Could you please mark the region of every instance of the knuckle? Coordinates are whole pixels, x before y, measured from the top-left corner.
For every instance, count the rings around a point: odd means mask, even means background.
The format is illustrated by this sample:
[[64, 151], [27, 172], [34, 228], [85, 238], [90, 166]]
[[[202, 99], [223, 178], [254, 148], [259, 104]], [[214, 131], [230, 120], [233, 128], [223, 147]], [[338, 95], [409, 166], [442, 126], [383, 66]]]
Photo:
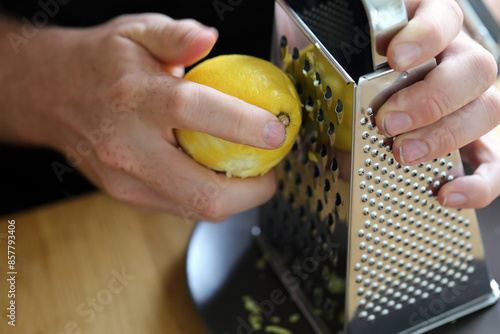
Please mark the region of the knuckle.
[[493, 109], [495, 110], [499, 117], [500, 117], [500, 90], [495, 87], [493, 87], [489, 89], [488, 94], [490, 100], [491, 98], [491, 104], [493, 105]]
[[475, 204], [475, 208], [480, 209], [484, 208], [491, 204], [492, 203], [494, 199], [491, 194], [486, 188], [481, 194], [478, 202], [476, 206]]
[[175, 122], [179, 125], [189, 128], [194, 121], [193, 116], [198, 114], [198, 112], [193, 112], [200, 110], [200, 89], [197, 84], [189, 85], [180, 84], [169, 91], [167, 106], [168, 104], [169, 113]]
[[490, 124], [497, 126], [500, 122], [500, 92], [497, 88], [492, 87], [483, 95], [486, 100], [485, 103], [485, 108], [488, 112], [488, 115], [490, 119]]
[[474, 73], [477, 73], [477, 78], [483, 81], [483, 85], [491, 86], [495, 82], [497, 75], [497, 64], [492, 54], [481, 46], [479, 44], [475, 52], [471, 52], [470, 57], [472, 58], [471, 62]]
[[131, 74], [127, 74], [118, 78], [104, 93], [104, 97], [113, 102], [125, 103], [130, 102], [131, 98], [130, 94], [133, 89], [134, 82], [134, 78]]
[[122, 14], [120, 15], [115, 17], [110, 20], [109, 23], [113, 24], [113, 23], [118, 25], [129, 24], [132, 22], [136, 22], [141, 16], [141, 14]]
[[428, 45], [434, 45], [436, 48], [443, 49], [446, 45], [445, 35], [441, 23], [436, 20], [430, 19], [431, 18], [426, 18], [422, 25], [420, 29], [422, 30], [421, 36], [427, 36], [427, 38], [432, 38], [433, 42]]
[[165, 25], [173, 21], [171, 18], [165, 15], [157, 13], [142, 13], [138, 14], [124, 14], [115, 18], [110, 21], [111, 25], [115, 27], [120, 34], [124, 34], [127, 36], [144, 33], [146, 30], [156, 35], [153, 36], [168, 36], [164, 30]]
[[463, 22], [464, 18], [463, 10], [462, 12], [461, 8], [455, 0], [445, 0], [444, 2], [447, 7], [449, 7], [455, 18], [456, 19], [457, 19], [460, 24], [460, 26]]
[[128, 173], [131, 172], [132, 166], [131, 160], [127, 151], [122, 149], [121, 146], [117, 145], [110, 144], [109, 142], [105, 142], [96, 148], [96, 154], [101, 163], [107, 168], [113, 170], [120, 170]]
[[430, 149], [430, 159], [437, 158], [451, 152], [459, 147], [460, 140], [461, 136], [460, 132], [460, 128], [457, 123], [453, 122], [441, 122], [440, 124], [436, 124], [431, 131], [427, 134], [425, 142]]
[[192, 197], [192, 201], [191, 206], [194, 212], [201, 216], [205, 217], [211, 221], [214, 221], [226, 216], [227, 214], [226, 208], [229, 206], [225, 203], [221, 196], [221, 190], [220, 186], [214, 183], [210, 182], [200, 187], [196, 188], [195, 192]]
[[107, 34], [103, 37], [102, 41], [107, 48], [106, 51], [109, 52], [116, 52], [116, 54], [122, 54], [125, 52], [129, 51], [130, 46], [133, 42], [134, 38], [137, 34], [141, 34], [147, 28], [143, 22], [134, 20], [129, 17], [119, 17], [110, 22], [110, 28]]
[[234, 113], [234, 121], [233, 121], [235, 125], [227, 127], [228, 132], [229, 130], [228, 136], [231, 138], [235, 139], [239, 138], [240, 143], [244, 135], [246, 130], [248, 129], [248, 124], [249, 124], [245, 118], [246, 114], [245, 112], [240, 109]]
[[215, 221], [225, 216], [222, 207], [217, 199], [205, 198], [205, 199], [197, 202], [195, 206], [195, 212], [200, 215], [207, 218], [208, 220]]
[[446, 116], [449, 112], [451, 101], [449, 97], [446, 92], [440, 89], [433, 89], [430, 94], [425, 100], [423, 114], [422, 116], [426, 124], [430, 124], [439, 120]]
[[200, 23], [194, 19], [189, 18], [185, 18], [177, 21], [179, 24], [184, 25], [190, 27], [196, 27], [200, 26]]
[[461, 139], [463, 136], [461, 132], [461, 124], [452, 117], [449, 122], [445, 122], [442, 126], [441, 130], [437, 139], [438, 143], [439, 142], [437, 155], [443, 155], [451, 152], [454, 150], [459, 148], [461, 143]]
[[200, 25], [198, 22], [192, 19], [183, 19], [174, 21], [169, 31], [164, 30], [163, 35], [164, 33], [164, 38], [169, 40], [179, 45], [188, 38], [192, 30]]
[[109, 102], [109, 105], [112, 112], [120, 114], [124, 114], [125, 112], [136, 111], [148, 101], [154, 88], [157, 83], [158, 82], [153, 80], [147, 81], [151, 78], [146, 77], [146, 75], [139, 75], [135, 73], [130, 73], [122, 76], [114, 82], [114, 83], [108, 90], [103, 93], [103, 98]]
[[[428, 16], [421, 16], [420, 18], [422, 21], [419, 27], [421, 30], [421, 36], [426, 36], [426, 39], [430, 38], [434, 39], [432, 43], [427, 45], [434, 45], [434, 48], [444, 49], [449, 43], [449, 39], [458, 34], [463, 23], [464, 15], [459, 5], [453, 0], [443, 0], [439, 3], [439, 8], [445, 15], [444, 21], [442, 17], [438, 17], [434, 15]], [[448, 24], [444, 24], [445, 21]]]
[[133, 16], [129, 14], [123, 14], [118, 16], [117, 16], [109, 20], [107, 24], [110, 26], [120, 27], [121, 26], [130, 22], [133, 18]]
[[478, 196], [475, 196], [474, 204], [473, 206], [478, 209], [483, 208], [489, 205], [495, 198], [494, 192], [493, 192], [491, 187], [482, 179], [476, 184], [476, 186], [479, 191], [475, 192]]

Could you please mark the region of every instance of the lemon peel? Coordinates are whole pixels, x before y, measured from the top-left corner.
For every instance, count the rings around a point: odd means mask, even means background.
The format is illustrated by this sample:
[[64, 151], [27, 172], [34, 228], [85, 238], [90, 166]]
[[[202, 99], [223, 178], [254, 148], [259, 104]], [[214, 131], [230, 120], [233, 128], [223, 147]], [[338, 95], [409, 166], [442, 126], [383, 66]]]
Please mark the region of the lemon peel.
[[257, 148], [224, 140], [202, 132], [183, 129], [175, 129], [175, 133], [179, 146], [197, 162], [216, 171], [225, 172], [227, 176], [244, 178], [262, 175], [266, 173], [283, 159], [294, 145], [302, 120], [302, 106], [293, 82], [283, 71], [270, 62], [253, 56], [232, 54], [219, 56], [204, 61], [197, 65], [186, 74], [185, 79], [211, 87], [268, 111], [275, 115], [286, 127], [286, 140], [279, 148], [271, 150]]

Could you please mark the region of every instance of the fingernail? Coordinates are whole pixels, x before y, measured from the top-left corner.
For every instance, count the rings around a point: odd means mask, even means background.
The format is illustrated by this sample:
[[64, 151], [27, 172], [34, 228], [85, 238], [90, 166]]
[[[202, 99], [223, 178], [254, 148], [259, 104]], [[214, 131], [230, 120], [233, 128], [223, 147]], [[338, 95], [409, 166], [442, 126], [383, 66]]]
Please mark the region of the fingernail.
[[445, 198], [443, 202], [443, 206], [447, 206], [456, 207], [460, 206], [466, 203], [467, 199], [467, 198], [464, 194], [458, 193], [453, 193], [453, 192], [448, 194]]
[[429, 149], [425, 143], [419, 140], [410, 140], [403, 141], [403, 143], [400, 147], [400, 156], [402, 160], [405, 165], [411, 165], [421, 159], [429, 153]]
[[279, 121], [274, 121], [267, 123], [264, 129], [264, 141], [268, 146], [276, 148], [280, 147], [284, 142], [286, 138], [286, 131], [284, 125]]
[[391, 137], [395, 136], [404, 132], [410, 128], [412, 124], [411, 118], [405, 113], [401, 112], [391, 112], [383, 118], [383, 129], [385, 133]]
[[393, 53], [395, 64], [398, 69], [404, 69], [408, 68], [420, 58], [421, 52], [420, 48], [416, 44], [412, 43], [403, 43], [396, 46]]

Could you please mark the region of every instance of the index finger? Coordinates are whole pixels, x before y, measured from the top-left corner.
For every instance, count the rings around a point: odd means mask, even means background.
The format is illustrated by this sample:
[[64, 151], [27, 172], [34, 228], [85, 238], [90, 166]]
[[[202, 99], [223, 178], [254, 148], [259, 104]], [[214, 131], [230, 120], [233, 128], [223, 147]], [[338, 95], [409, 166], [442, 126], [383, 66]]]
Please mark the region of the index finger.
[[[235, 97], [223, 93], [213, 88], [182, 79], [171, 77], [165, 91], [156, 93], [157, 98], [151, 101], [155, 110], [169, 109], [165, 117], [167, 118], [171, 127], [179, 129], [185, 129], [203, 132], [228, 141], [265, 149], [276, 149], [285, 141], [286, 137], [285, 125], [272, 113]], [[290, 122], [299, 121], [290, 119]]]
[[399, 71], [402, 71], [418, 65], [436, 56], [443, 51], [452, 40], [457, 36], [461, 29], [463, 21], [463, 14], [460, 8], [456, 2], [452, 0], [406, 0], [408, 15], [410, 20], [406, 27], [401, 30], [390, 42], [387, 53], [389, 63], [391, 67]]

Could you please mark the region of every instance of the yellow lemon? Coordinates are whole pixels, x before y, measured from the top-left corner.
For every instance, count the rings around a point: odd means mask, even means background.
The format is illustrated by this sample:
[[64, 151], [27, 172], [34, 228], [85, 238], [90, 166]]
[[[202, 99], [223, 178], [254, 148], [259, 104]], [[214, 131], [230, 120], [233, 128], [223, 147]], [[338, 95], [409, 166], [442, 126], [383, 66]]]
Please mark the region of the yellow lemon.
[[284, 158], [294, 144], [302, 122], [302, 105], [293, 83], [283, 71], [268, 61], [248, 55], [222, 55], [204, 61], [197, 65], [185, 75], [185, 79], [208, 86], [266, 110], [277, 116], [286, 127], [287, 137], [282, 146], [273, 150], [262, 149], [234, 143], [201, 132], [179, 129], [175, 130], [177, 140], [182, 149], [196, 161], [214, 170], [224, 172], [230, 177], [234, 176], [242, 178], [261, 175], [267, 172]]

